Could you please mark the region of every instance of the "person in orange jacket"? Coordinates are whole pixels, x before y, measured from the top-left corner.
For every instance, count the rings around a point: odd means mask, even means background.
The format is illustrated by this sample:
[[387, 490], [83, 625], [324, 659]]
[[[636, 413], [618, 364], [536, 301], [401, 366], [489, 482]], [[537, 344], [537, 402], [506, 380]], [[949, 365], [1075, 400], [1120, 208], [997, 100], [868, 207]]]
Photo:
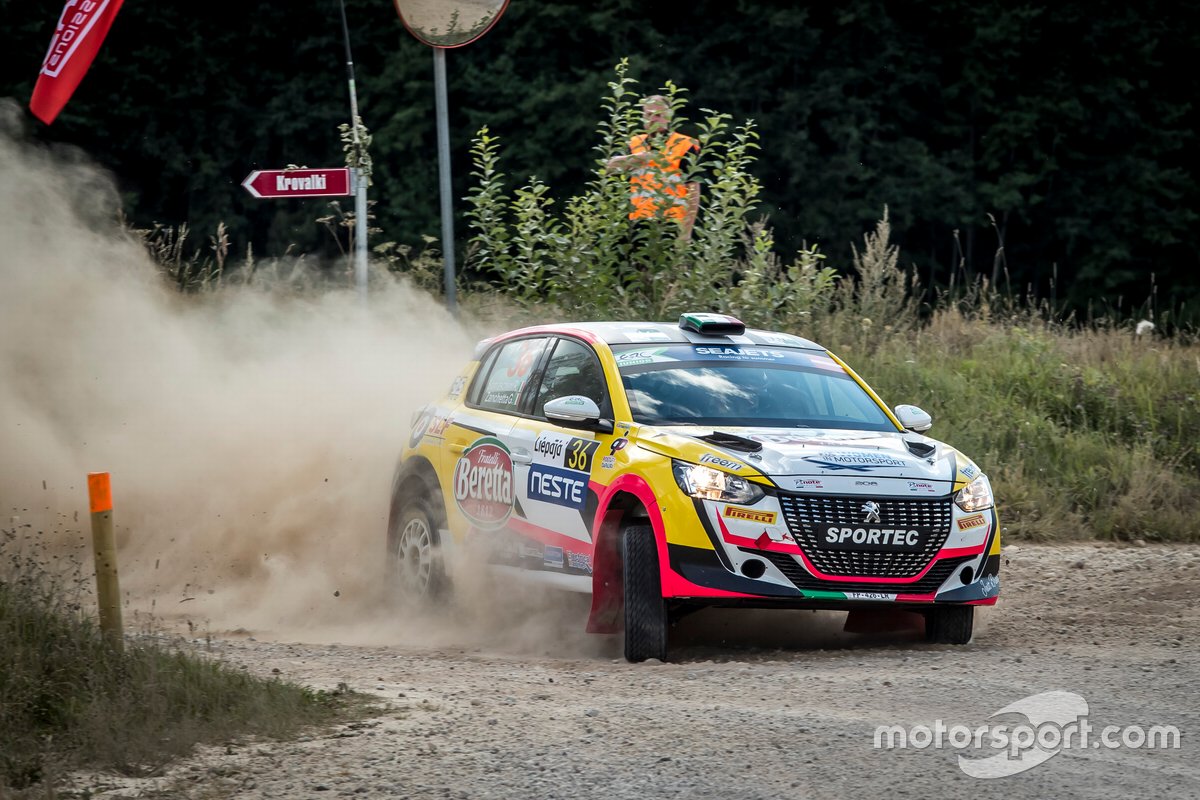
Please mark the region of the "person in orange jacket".
[[686, 160], [699, 150], [699, 144], [694, 138], [670, 130], [672, 110], [666, 97], [657, 95], [644, 98], [642, 104], [646, 133], [635, 136], [630, 141], [630, 154], [609, 159], [606, 166], [613, 171], [631, 173], [630, 184], [632, 209], [629, 219], [673, 219], [681, 225], [680, 239], [690, 239], [699, 206], [700, 188], [698, 182], [685, 182]]

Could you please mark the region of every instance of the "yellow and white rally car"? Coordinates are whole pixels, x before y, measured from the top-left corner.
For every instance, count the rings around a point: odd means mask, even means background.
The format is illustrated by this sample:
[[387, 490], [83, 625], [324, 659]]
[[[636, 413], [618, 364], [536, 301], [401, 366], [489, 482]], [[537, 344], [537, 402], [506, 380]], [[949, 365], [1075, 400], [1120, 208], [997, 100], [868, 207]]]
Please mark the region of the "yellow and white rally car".
[[502, 572], [592, 594], [589, 632], [623, 632], [627, 660], [665, 659], [672, 615], [710, 605], [842, 609], [903, 609], [923, 611], [930, 641], [960, 644], [971, 640], [974, 606], [995, 604], [999, 589], [999, 527], [989, 480], [972, 461], [948, 445], [922, 435], [931, 425], [930, 415], [911, 405], [890, 409], [847, 365], [823, 347], [794, 335], [754, 330], [723, 314], [684, 314], [678, 324], [611, 322], [551, 325], [517, 330], [484, 341], [443, 398], [418, 412], [393, 481], [387, 544], [394, 582], [408, 599], [429, 600], [448, 590], [460, 560], [476, 556]]

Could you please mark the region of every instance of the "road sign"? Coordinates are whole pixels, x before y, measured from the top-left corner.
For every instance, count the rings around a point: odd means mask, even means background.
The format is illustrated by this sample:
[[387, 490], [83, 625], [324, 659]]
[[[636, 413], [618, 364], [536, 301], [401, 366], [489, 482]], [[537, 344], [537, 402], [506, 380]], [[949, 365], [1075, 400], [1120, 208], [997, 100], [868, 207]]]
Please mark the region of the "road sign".
[[352, 186], [349, 168], [325, 169], [255, 170], [242, 182], [242, 186], [255, 197], [262, 198], [344, 196], [352, 194]]

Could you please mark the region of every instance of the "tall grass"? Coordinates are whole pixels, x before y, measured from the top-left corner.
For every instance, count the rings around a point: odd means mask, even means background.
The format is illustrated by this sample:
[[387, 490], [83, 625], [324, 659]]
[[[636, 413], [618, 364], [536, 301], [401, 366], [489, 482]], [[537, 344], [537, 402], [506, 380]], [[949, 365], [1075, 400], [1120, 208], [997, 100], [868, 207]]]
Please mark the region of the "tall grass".
[[305, 725], [333, 722], [351, 709], [346, 699], [277, 680], [264, 680], [176, 646], [159, 636], [129, 637], [123, 652], [110, 646], [86, 614], [86, 582], [78, 563], [47, 556], [36, 533], [23, 529], [0, 530], [0, 796], [40, 784], [47, 788], [67, 769], [86, 767], [114, 770], [128, 774], [152, 774], [173, 757], [186, 753], [197, 743], [219, 741], [246, 734], [281, 736]]
[[883, 396], [895, 402], [913, 402], [930, 411], [938, 422], [932, 433], [974, 457], [993, 478], [1006, 531], [1018, 537], [1044, 540], [1088, 538], [1200, 541], [1200, 347], [1180, 341], [1136, 336], [1131, 327], [1070, 327], [1026, 313], [1000, 318], [943, 307], [913, 331], [880, 338], [860, 354], [842, 351]]

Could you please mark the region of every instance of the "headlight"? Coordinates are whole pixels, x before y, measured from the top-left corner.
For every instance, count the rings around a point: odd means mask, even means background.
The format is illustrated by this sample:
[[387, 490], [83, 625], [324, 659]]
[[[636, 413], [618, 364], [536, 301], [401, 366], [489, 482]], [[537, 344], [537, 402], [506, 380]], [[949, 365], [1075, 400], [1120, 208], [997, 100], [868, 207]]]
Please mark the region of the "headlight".
[[980, 475], [955, 495], [955, 502], [961, 510], [968, 512], [975, 512], [990, 508], [995, 504], [990, 484], [985, 475]]
[[742, 477], [701, 465], [696, 465], [675, 461], [673, 465], [674, 476], [681, 489], [691, 496], [703, 499], [744, 504], [753, 504], [764, 496], [763, 490], [756, 484]]

